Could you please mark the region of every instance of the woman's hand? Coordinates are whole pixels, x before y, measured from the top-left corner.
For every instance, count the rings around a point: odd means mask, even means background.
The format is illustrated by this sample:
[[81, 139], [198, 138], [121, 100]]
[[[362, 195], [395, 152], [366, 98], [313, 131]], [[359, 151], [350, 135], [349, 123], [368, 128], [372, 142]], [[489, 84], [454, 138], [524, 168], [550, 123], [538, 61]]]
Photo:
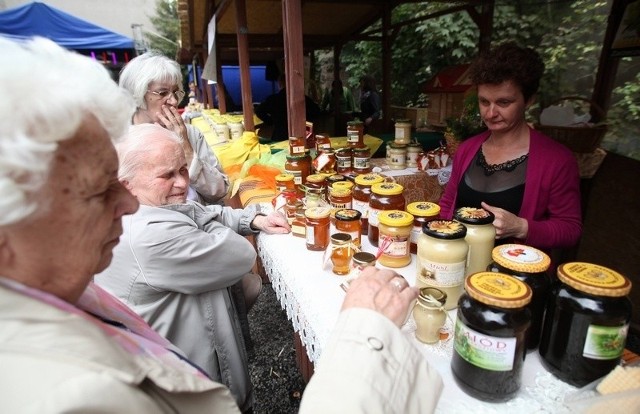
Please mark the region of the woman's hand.
[[491, 206], [484, 202], [480, 203], [484, 209], [494, 214], [495, 218], [493, 224], [496, 230], [496, 239], [500, 239], [504, 238], [513, 237], [518, 239], [525, 240], [528, 234], [528, 221], [500, 208]]
[[194, 154], [194, 151], [188, 139], [188, 135], [186, 126], [182, 118], [175, 107], [168, 105], [162, 105], [162, 111], [156, 114], [159, 120], [158, 124], [167, 129], [172, 131], [182, 138], [187, 164], [190, 165], [192, 159]]
[[287, 220], [281, 213], [276, 212], [272, 212], [265, 216], [261, 214], [255, 216], [255, 217], [251, 223], [251, 227], [269, 234], [285, 234], [290, 232], [290, 227]]
[[400, 327], [406, 319], [409, 307], [418, 296], [418, 288], [410, 287], [408, 283], [402, 276], [391, 270], [372, 267], [366, 267], [355, 280], [351, 282], [342, 306], [342, 310], [350, 308], [364, 308], [373, 310], [382, 314], [392, 321], [396, 326]]

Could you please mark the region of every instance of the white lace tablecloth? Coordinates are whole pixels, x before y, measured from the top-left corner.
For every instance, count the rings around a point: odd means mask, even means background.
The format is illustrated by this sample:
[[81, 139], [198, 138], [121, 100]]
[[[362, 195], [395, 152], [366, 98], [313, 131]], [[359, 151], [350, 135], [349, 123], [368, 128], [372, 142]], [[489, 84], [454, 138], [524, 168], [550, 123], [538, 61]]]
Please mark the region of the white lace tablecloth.
[[[268, 235], [262, 234], [257, 237], [257, 248], [265, 270], [280, 302], [305, 346], [311, 362], [317, 363], [337, 318], [345, 293], [340, 287], [345, 277], [335, 275], [328, 269], [322, 269], [322, 252], [307, 251], [304, 239], [290, 235]], [[535, 413], [569, 413], [573, 411], [563, 403], [565, 395], [576, 392], [576, 388], [557, 379], [542, 367], [537, 350], [527, 354], [523, 371], [523, 384], [517, 396], [506, 403], [486, 403], [469, 396], [462, 391], [455, 382], [450, 369], [450, 361], [452, 353], [452, 340], [433, 345], [424, 344], [415, 339], [415, 323], [411, 317], [401, 329], [410, 341], [423, 352], [428, 361], [439, 371], [445, 384], [436, 412], [443, 413], [508, 413], [512, 414]], [[415, 254], [410, 265], [396, 270], [406, 278], [411, 284], [415, 283]], [[375, 250], [363, 236], [363, 250], [374, 253]], [[452, 331], [456, 310], [450, 312], [451, 320], [444, 326]], [[430, 392], [418, 388], [415, 392]]]

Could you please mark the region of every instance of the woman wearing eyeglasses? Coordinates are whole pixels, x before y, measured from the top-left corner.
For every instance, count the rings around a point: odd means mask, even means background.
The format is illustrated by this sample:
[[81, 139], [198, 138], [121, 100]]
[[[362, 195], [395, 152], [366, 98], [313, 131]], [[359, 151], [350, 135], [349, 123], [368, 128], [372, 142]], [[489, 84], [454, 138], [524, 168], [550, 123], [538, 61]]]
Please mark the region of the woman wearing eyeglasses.
[[119, 85], [131, 93], [136, 103], [137, 108], [132, 120], [132, 124], [155, 123], [173, 131], [183, 138], [183, 146], [189, 165], [190, 186], [188, 199], [197, 201], [203, 204], [222, 204], [222, 199], [227, 193], [229, 181], [219, 161], [208, 145], [202, 133], [196, 127], [185, 123], [176, 109], [186, 94], [183, 90], [181, 69], [178, 63], [155, 51], [150, 51], [131, 60], [123, 69], [120, 75]]

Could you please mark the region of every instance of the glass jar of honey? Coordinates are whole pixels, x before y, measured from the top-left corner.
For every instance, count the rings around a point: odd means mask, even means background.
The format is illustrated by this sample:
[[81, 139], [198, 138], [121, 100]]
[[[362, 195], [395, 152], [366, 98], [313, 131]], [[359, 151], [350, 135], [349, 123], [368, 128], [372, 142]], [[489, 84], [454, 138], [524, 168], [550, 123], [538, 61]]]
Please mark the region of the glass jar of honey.
[[291, 224], [291, 232], [293, 236], [304, 238], [306, 237], [306, 222], [305, 209], [301, 207], [296, 210], [293, 220]]
[[371, 266], [375, 267], [376, 263], [376, 258], [374, 254], [367, 252], [358, 252], [353, 255], [352, 259], [352, 263], [350, 277], [353, 278], [357, 278], [360, 274], [364, 268]]
[[330, 214], [330, 208], [325, 206], [319, 206], [305, 209], [306, 239], [306, 246], [308, 250], [317, 251], [323, 251], [329, 246], [329, 234], [330, 222], [329, 218]]
[[275, 177], [276, 185], [276, 189], [278, 193], [285, 192], [296, 192], [296, 186], [294, 180], [294, 175], [290, 174], [280, 174]]
[[378, 241], [379, 237], [378, 228], [379, 223], [378, 216], [380, 212], [388, 210], [405, 210], [405, 199], [403, 194], [404, 188], [401, 184], [386, 182], [373, 184], [371, 187], [371, 193], [369, 201], [368, 214], [368, 237], [369, 241], [373, 246], [378, 247]]
[[352, 203], [352, 197], [351, 190], [342, 188], [331, 188], [329, 195], [329, 200], [331, 207], [334, 211], [341, 209], [351, 209]]
[[294, 155], [296, 156], [289, 155], [287, 156], [284, 168], [286, 173], [294, 176], [294, 183], [298, 189], [299, 197], [303, 197], [303, 191], [299, 187], [305, 182], [306, 178], [311, 172], [311, 161], [308, 155], [302, 154], [304, 155]]
[[296, 156], [305, 155], [306, 147], [306, 139], [303, 135], [303, 137], [289, 137], [289, 155]]
[[406, 165], [407, 167], [414, 168], [418, 166], [418, 159], [420, 155], [423, 151], [422, 146], [418, 143], [412, 143], [407, 146], [407, 150]]
[[365, 146], [364, 141], [364, 124], [358, 120], [347, 122], [347, 143], [349, 147], [354, 148], [360, 148]]
[[342, 180], [344, 181], [339, 181], [332, 184], [331, 187], [334, 189], [352, 190], [354, 186], [353, 182], [346, 180]]
[[374, 184], [383, 182], [384, 178], [377, 174], [371, 174], [358, 175], [355, 179], [355, 184], [352, 192], [353, 200], [352, 204], [354, 209], [358, 210], [361, 214], [362, 235], [368, 235], [368, 216], [369, 202], [371, 191], [371, 186]]
[[365, 174], [371, 171], [370, 161], [371, 155], [369, 148], [365, 146], [361, 148], [354, 148], [353, 152], [353, 156], [352, 167], [354, 173], [359, 174]]
[[292, 225], [297, 210], [303, 206], [302, 202], [295, 197], [287, 197], [286, 200], [285, 211], [285, 215], [287, 219], [289, 225]]
[[528, 284], [532, 291], [532, 300], [528, 306], [531, 310], [532, 318], [531, 325], [527, 333], [527, 349], [535, 349], [539, 344], [544, 314], [551, 286], [551, 281], [547, 271], [551, 263], [550, 257], [540, 250], [528, 246], [517, 244], [506, 244], [495, 247], [492, 251], [492, 261], [486, 270], [511, 275]]
[[575, 386], [581, 387], [607, 374], [618, 365], [625, 347], [632, 310], [632, 304], [627, 296], [631, 289], [631, 282], [626, 277], [611, 269], [595, 264], [580, 262], [571, 262], [560, 265], [557, 270], [559, 282], [553, 288], [547, 306], [539, 350], [542, 364], [558, 378]]
[[328, 187], [332, 187], [334, 183], [342, 181], [345, 181], [345, 176], [344, 176], [340, 174], [332, 174], [327, 177], [327, 183]]
[[352, 244], [351, 235], [344, 233], [336, 233], [331, 236], [331, 254], [332, 270], [334, 274], [343, 275], [349, 274], [351, 267], [351, 259], [354, 253], [354, 249]]
[[411, 263], [410, 242], [411, 231], [413, 226], [414, 218], [411, 214], [400, 210], [388, 210], [380, 212], [378, 216], [379, 224], [379, 239], [378, 244], [381, 254], [378, 259], [379, 263], [387, 267], [397, 268], [406, 266]]
[[413, 308], [413, 316], [416, 323], [416, 330], [415, 334], [417, 339], [423, 343], [432, 344], [437, 343], [440, 339], [440, 330], [445, 324], [447, 315], [444, 306], [446, 299], [446, 294], [442, 291], [436, 288], [421, 288], [418, 298]]
[[411, 133], [412, 125], [410, 119], [398, 119], [395, 123], [395, 132], [394, 141], [396, 144], [405, 145], [409, 144], [411, 141]]
[[340, 174], [347, 174], [351, 173], [352, 169], [352, 148], [343, 148], [335, 151], [336, 159], [336, 172]]
[[315, 140], [316, 152], [319, 153], [326, 149], [330, 149], [332, 148], [330, 138], [328, 134], [316, 134], [315, 136]]
[[327, 148], [319, 151], [316, 157], [312, 162], [314, 170], [318, 173], [327, 174], [331, 174], [335, 173], [335, 169], [337, 160], [334, 150], [331, 148]]
[[307, 189], [314, 189], [320, 191], [321, 198], [326, 199], [327, 189], [326, 177], [321, 174], [311, 174], [306, 177], [305, 185]]
[[389, 156], [388, 161], [388, 165], [390, 169], [396, 170], [405, 169], [407, 165], [406, 166], [407, 150], [407, 146], [393, 143], [391, 143], [388, 149]]
[[468, 246], [464, 238], [466, 234], [466, 227], [459, 222], [448, 220], [430, 220], [423, 225], [423, 233], [418, 240], [417, 253], [416, 286], [421, 287], [435, 287], [444, 291], [447, 295], [447, 301], [444, 308], [448, 310], [455, 308], [462, 293], [468, 252]]
[[335, 213], [335, 228], [337, 232], [344, 233], [351, 235], [352, 240], [355, 246], [360, 247], [361, 245], [361, 225], [360, 221], [361, 213], [356, 210], [348, 208], [336, 210]]
[[440, 206], [434, 203], [423, 201], [410, 203], [406, 208], [407, 211], [414, 216], [414, 223], [411, 235], [411, 243], [410, 245], [411, 253], [416, 254], [417, 252], [417, 242], [422, 232], [422, 228], [425, 223], [438, 217], [440, 212]]
[[525, 341], [526, 331], [530, 324], [530, 312], [526, 305], [531, 301], [531, 290], [525, 283], [505, 274], [489, 272], [480, 272], [471, 275], [465, 279], [465, 294], [460, 298], [454, 334], [454, 350], [451, 362], [451, 369], [455, 380], [462, 390], [476, 398], [486, 401], [499, 402], [508, 400], [515, 396], [521, 385], [526, 346]]
[[456, 210], [454, 214], [454, 219], [464, 224], [467, 229], [465, 240], [469, 246], [466, 275], [487, 270], [487, 266], [492, 262], [492, 253], [495, 243], [495, 236], [496, 232], [493, 223], [495, 216], [491, 213], [481, 208], [461, 207]]

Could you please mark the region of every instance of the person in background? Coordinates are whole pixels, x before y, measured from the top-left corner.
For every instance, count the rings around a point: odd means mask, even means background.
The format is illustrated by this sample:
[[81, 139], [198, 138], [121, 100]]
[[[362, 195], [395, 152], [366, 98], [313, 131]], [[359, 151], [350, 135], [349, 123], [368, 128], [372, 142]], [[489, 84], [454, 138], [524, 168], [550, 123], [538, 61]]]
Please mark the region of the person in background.
[[[138, 202], [117, 179], [118, 161], [112, 141], [124, 133], [136, 107], [128, 94], [116, 86], [103, 66], [91, 59], [66, 50], [43, 38], [19, 43], [0, 38], [0, 86], [7, 98], [0, 102], [0, 186], [4, 195], [0, 200], [0, 378], [1, 412], [42, 414], [68, 412], [199, 413], [236, 413], [240, 412], [227, 387], [213, 381], [186, 359], [182, 351], [160, 336], [124, 304], [92, 282], [93, 276], [106, 268], [112, 260], [112, 249], [119, 243], [124, 215], [136, 212]], [[317, 371], [305, 391], [299, 413], [353, 412], [433, 412], [442, 389], [440, 376], [398, 329], [417, 293], [392, 271], [369, 268], [351, 285]], [[373, 349], [369, 345], [374, 339], [380, 345]]]
[[[282, 141], [288, 139], [288, 110], [286, 90], [285, 75], [281, 74], [278, 79], [280, 89], [278, 93], [270, 95], [261, 103], [255, 109], [255, 114], [267, 125], [273, 126], [271, 137], [271, 141]], [[317, 104], [309, 97], [305, 95], [305, 102], [306, 120], [310, 122], [315, 122], [321, 111]]]
[[206, 206], [186, 199], [189, 179], [181, 138], [171, 131], [154, 124], [133, 125], [116, 147], [120, 162], [119, 179], [141, 204], [137, 212], [123, 219], [123, 241], [114, 250], [114, 259], [106, 270], [95, 277], [96, 283], [118, 297], [147, 321], [150, 326], [184, 351], [189, 358], [201, 367], [214, 379], [228, 386], [241, 409], [246, 412], [253, 405], [253, 395], [238, 307], [230, 289], [237, 283], [242, 283], [247, 309], [254, 304], [262, 288], [260, 275], [250, 273], [256, 259], [255, 249], [244, 236], [257, 234], [261, 231], [269, 233], [288, 233], [290, 229], [285, 217], [279, 213], [261, 214], [256, 205], [238, 209], [216, 205]]
[[222, 204], [229, 188], [229, 181], [219, 161], [207, 143], [202, 133], [195, 126], [185, 123], [177, 109], [185, 94], [182, 88], [182, 73], [178, 63], [155, 51], [150, 51], [134, 58], [122, 69], [119, 80], [120, 86], [130, 92], [137, 106], [136, 111], [132, 118], [132, 124], [154, 123], [162, 126], [178, 134], [183, 140], [183, 147], [189, 163], [189, 171], [191, 179], [188, 198], [206, 204]]
[[375, 80], [371, 75], [367, 75], [360, 78], [360, 86], [361, 90], [360, 99], [360, 117], [364, 124], [365, 132], [368, 130], [372, 122], [380, 118], [381, 114], [381, 100], [376, 88]]
[[578, 165], [575, 158], [566, 147], [530, 127], [525, 120], [525, 111], [533, 103], [544, 69], [544, 62], [534, 50], [509, 42], [495, 47], [478, 58], [470, 67], [470, 76], [477, 89], [481, 118], [489, 130], [464, 141], [455, 153], [451, 177], [440, 202], [442, 218], [451, 218], [458, 207], [481, 207], [494, 214], [497, 243], [517, 242], [545, 250], [571, 247], [577, 244], [582, 230]]
[[321, 104], [321, 110], [331, 112], [329, 113], [334, 113], [334, 103], [337, 96], [339, 114], [351, 113], [355, 111], [355, 103], [350, 89], [344, 86], [340, 79], [334, 79], [331, 85], [331, 89], [326, 90], [323, 96]]

